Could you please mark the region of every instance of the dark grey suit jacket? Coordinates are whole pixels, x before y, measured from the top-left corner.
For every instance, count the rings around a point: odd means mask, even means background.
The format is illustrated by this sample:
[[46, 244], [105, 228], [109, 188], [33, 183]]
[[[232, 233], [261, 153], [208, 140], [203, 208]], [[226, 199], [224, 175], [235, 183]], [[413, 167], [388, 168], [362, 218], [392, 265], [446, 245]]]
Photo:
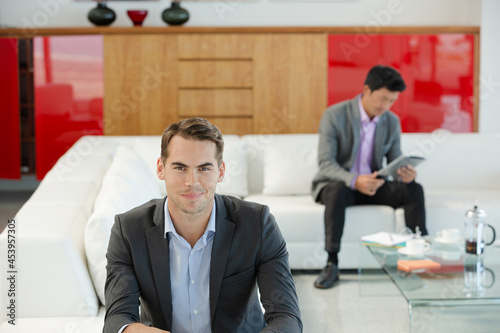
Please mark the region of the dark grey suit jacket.
[[[286, 244], [268, 207], [226, 196], [216, 195], [216, 231], [211, 256], [210, 279], [210, 303], [212, 333], [227, 332], [302, 332], [302, 326], [294, 282], [289, 269]], [[104, 333], [116, 333], [126, 323], [141, 322], [170, 332], [172, 327], [172, 307], [169, 262], [169, 239], [164, 237], [164, 199], [153, 200], [126, 213], [117, 215], [112, 229], [107, 255], [107, 278], [105, 287], [106, 309]], [[256, 282], [258, 282], [262, 303], [266, 311], [264, 317], [256, 292]]]
[[[331, 181], [337, 180], [345, 182], [346, 186], [350, 186], [352, 180], [356, 175], [349, 171], [356, 159], [360, 143], [360, 130], [361, 126], [360, 113], [358, 102], [358, 95], [353, 99], [331, 105], [324, 113], [321, 120], [319, 130], [318, 160], [319, 170], [313, 179], [312, 194], [315, 200], [319, 202], [319, 195], [322, 189]], [[383, 158], [387, 157], [387, 164], [401, 155], [400, 140], [401, 128], [399, 118], [392, 111], [387, 111], [380, 116], [375, 130], [374, 145], [371, 168], [374, 172], [382, 167]]]

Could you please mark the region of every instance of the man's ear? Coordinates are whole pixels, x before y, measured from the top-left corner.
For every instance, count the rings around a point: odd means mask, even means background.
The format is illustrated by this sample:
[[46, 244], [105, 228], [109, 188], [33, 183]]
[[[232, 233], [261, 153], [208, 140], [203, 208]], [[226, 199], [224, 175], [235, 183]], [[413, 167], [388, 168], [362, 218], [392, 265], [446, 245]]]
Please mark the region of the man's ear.
[[163, 163], [161, 159], [161, 157], [159, 157], [157, 161], [157, 170], [156, 168], [158, 178], [161, 180], [165, 180], [164, 171], [164, 167]]
[[363, 95], [369, 95], [373, 92], [372, 91], [369, 86], [365, 84], [363, 87]]
[[225, 165], [224, 161], [223, 161], [220, 166], [219, 169], [219, 175], [217, 181], [219, 183], [220, 183], [224, 180], [225, 172]]

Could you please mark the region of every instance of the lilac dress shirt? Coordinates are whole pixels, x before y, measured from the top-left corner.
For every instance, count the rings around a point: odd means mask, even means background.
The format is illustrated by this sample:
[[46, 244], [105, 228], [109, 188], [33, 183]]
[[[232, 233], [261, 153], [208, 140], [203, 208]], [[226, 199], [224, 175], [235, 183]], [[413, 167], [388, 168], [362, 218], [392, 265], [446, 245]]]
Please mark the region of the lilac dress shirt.
[[[362, 95], [359, 95], [358, 102], [359, 107], [361, 124], [360, 129], [360, 144], [355, 162], [349, 171], [358, 175], [367, 174], [372, 174], [371, 165], [374, 142], [374, 136], [377, 123], [378, 123], [379, 117], [375, 116], [371, 121], [362, 104]], [[351, 180], [351, 188], [354, 189], [357, 176]]]

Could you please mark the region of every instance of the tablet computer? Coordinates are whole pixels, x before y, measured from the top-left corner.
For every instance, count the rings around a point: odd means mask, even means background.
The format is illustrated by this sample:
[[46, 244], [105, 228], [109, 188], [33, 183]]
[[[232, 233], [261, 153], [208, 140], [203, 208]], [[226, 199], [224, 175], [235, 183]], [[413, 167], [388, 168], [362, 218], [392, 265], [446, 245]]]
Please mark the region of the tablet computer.
[[421, 162], [425, 161], [425, 157], [415, 156], [401, 155], [386, 166], [378, 171], [378, 176], [383, 177], [387, 177], [392, 176], [394, 179], [399, 177], [396, 172], [399, 168], [410, 165], [414, 167], [421, 163]]

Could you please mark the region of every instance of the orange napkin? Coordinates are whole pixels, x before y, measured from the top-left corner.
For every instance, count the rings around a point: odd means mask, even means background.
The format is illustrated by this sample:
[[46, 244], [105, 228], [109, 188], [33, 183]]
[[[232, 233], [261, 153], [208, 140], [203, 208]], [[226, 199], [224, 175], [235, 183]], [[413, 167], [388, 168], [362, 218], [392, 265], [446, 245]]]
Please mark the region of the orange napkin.
[[398, 260], [397, 265], [398, 269], [404, 271], [409, 272], [414, 270], [429, 269], [429, 270], [434, 269], [438, 269], [442, 266], [439, 263], [431, 260]]

